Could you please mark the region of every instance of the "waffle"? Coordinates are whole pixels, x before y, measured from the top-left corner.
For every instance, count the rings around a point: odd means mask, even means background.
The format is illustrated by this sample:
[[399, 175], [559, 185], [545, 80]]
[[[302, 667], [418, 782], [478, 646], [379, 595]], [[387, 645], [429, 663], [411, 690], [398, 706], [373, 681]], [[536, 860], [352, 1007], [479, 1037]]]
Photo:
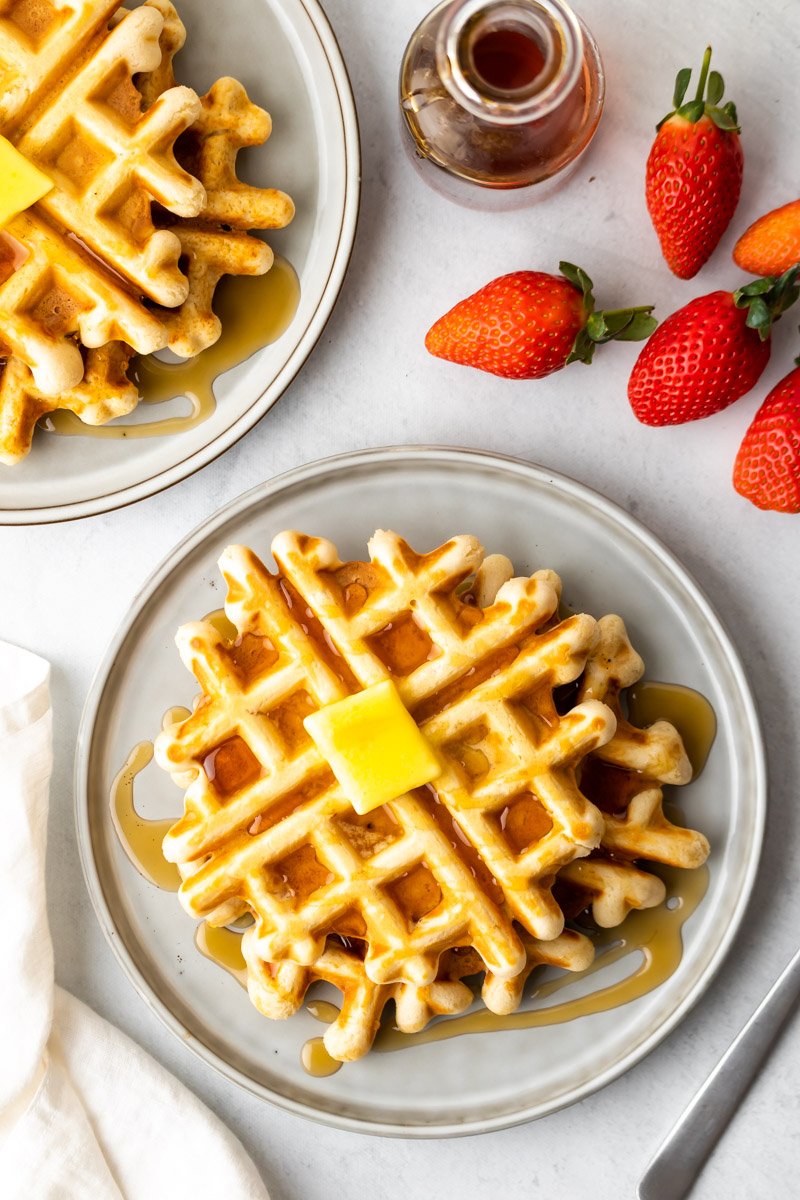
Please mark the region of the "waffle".
[[[236, 173], [237, 154], [243, 148], [260, 146], [270, 137], [272, 125], [269, 114], [251, 103], [243, 86], [234, 79], [222, 78], [202, 97], [200, 115], [176, 148], [180, 162], [205, 185], [206, 205], [196, 218], [175, 221], [164, 214], [165, 227], [179, 239], [189, 282], [189, 296], [178, 309], [158, 312], [168, 332], [170, 350], [185, 358], [193, 357], [218, 341], [222, 327], [212, 308], [216, 288], [222, 276], [263, 276], [273, 265], [274, 253], [264, 242], [248, 235], [250, 230], [283, 229], [294, 217], [294, 204], [283, 191], [253, 187], [238, 180]], [[147, 6], [157, 9], [164, 21], [161, 43], [162, 59], [157, 70], [138, 76], [136, 83], [147, 105], [152, 105], [176, 86], [172, 60], [185, 43], [186, 30], [170, 0], [147, 0]]]
[[124, 342], [108, 342], [100, 348], [83, 351], [84, 369], [79, 383], [54, 397], [43, 394], [37, 387], [29, 368], [19, 359], [11, 358], [0, 377], [0, 464], [13, 465], [26, 456], [30, 448], [37, 420], [59, 408], [70, 411], [87, 424], [100, 425], [131, 412], [139, 402], [138, 388], [127, 378], [127, 371], [133, 352]]
[[167, 229], [156, 230], [151, 219], [152, 201], [182, 218], [198, 214], [207, 202], [202, 184], [176, 163], [172, 144], [201, 115], [200, 99], [188, 88], [172, 88], [143, 114], [132, 75], [158, 67], [163, 16], [151, 7], [138, 8], [109, 27], [118, 4], [104, 0], [0, 0], [0, 132], [55, 182], [52, 190], [30, 210], [9, 222], [7, 232], [26, 261], [0, 284], [0, 347], [6, 357], [15, 357], [29, 367], [42, 394], [55, 395], [80, 383], [84, 360], [72, 337], [91, 349], [121, 339], [143, 355], [165, 347], [168, 336], [161, 322], [139, 301], [141, 295], [168, 307], [185, 301], [189, 284], [180, 269], [181, 241]]
[[569, 865], [562, 876], [593, 896], [594, 919], [602, 926], [618, 925], [631, 908], [651, 907], [664, 899], [664, 888], [660, 880], [633, 864], [642, 860], [687, 869], [699, 868], [709, 855], [709, 843], [702, 833], [673, 824], [663, 812], [663, 784], [682, 785], [690, 781], [693, 773], [678, 730], [662, 719], [642, 731], [631, 725], [622, 711], [621, 693], [642, 678], [645, 664], [632, 647], [622, 618], [611, 615], [599, 620], [600, 639], [589, 657], [577, 694], [578, 701], [603, 700], [617, 716], [617, 732], [605, 746], [599, 748], [581, 765], [581, 788], [603, 812], [605, 825], [600, 847], [586, 863]]
[[[662, 880], [636, 863], [638, 859], [688, 869], [703, 865], [709, 853], [708, 841], [701, 833], [672, 824], [664, 814], [662, 784], [683, 785], [690, 781], [693, 773], [678, 731], [666, 721], [658, 721], [643, 731], [632, 726], [622, 710], [621, 693], [644, 675], [644, 662], [631, 645], [623, 620], [611, 614], [598, 621], [599, 636], [588, 657], [586, 667], [569, 702], [603, 701], [614, 713], [617, 723], [615, 736], [586, 757], [579, 770], [580, 789], [604, 814], [604, 828], [600, 846], [586, 857], [566, 865], [560, 872], [554, 893], [567, 917], [576, 916], [589, 906], [596, 924], [605, 928], [619, 926], [631, 910], [654, 907], [663, 902], [666, 890]], [[469, 593], [481, 606], [492, 603], [500, 587], [514, 574], [511, 562], [502, 555], [488, 556], [469, 587]]]
[[[240, 633], [232, 645], [208, 622], [185, 626], [176, 638], [183, 660], [201, 684], [202, 696], [192, 716], [159, 736], [156, 757], [186, 791], [184, 815], [164, 839], [164, 854], [184, 872], [180, 898], [190, 915], [219, 921], [252, 911], [251, 958], [312, 968], [323, 956], [329, 934], [357, 938], [365, 943], [364, 973], [374, 983], [433, 984], [442, 954], [457, 947], [472, 947], [494, 979], [510, 980], [524, 972], [528, 958], [517, 924], [530, 936], [548, 941], [562, 933], [563, 915], [551, 892], [557, 870], [596, 847], [603, 829], [602, 816], [579, 792], [574, 774], [581, 758], [612, 738], [616, 722], [605, 704], [592, 699], [559, 716], [552, 690], [580, 676], [596, 635], [596, 622], [582, 614], [557, 623], [560, 581], [551, 571], [507, 582], [488, 609], [462, 602], [456, 590], [480, 565], [484, 554], [475, 538], [458, 537], [428, 555], [417, 555], [395, 534], [378, 532], [370, 542], [370, 562], [342, 563], [331, 542], [285, 532], [272, 543], [279, 574], [273, 575], [244, 547], [229, 547], [220, 563], [229, 588], [225, 612]], [[389, 678], [440, 758], [442, 773], [434, 784], [401, 797], [365, 817], [357, 817], [301, 723], [310, 711]]]
[[130, 13], [105, 0], [0, 0], [0, 131], [55, 181], [53, 192], [12, 221], [0, 241], [0, 462], [17, 463], [31, 449], [31, 414], [67, 408], [89, 424], [101, 424], [134, 408], [134, 387], [124, 375], [122, 347], [94, 354], [109, 343], [124, 343], [141, 355], [168, 348], [189, 359], [218, 341], [222, 327], [212, 308], [217, 283], [225, 275], [260, 275], [271, 269], [272, 249], [247, 231], [284, 227], [294, 215], [293, 203], [283, 192], [247, 186], [235, 176], [238, 150], [263, 144], [272, 132], [269, 115], [251, 103], [235, 79], [221, 79], [201, 101], [190, 89], [176, 86], [172, 59], [185, 42], [185, 29], [169, 0], [152, 0]]
[[[323, 1039], [329, 1055], [343, 1063], [360, 1058], [371, 1049], [386, 1003], [394, 1000], [396, 1027], [407, 1034], [421, 1030], [435, 1017], [463, 1012], [476, 999], [473, 990], [461, 980], [485, 972], [484, 964], [473, 949], [448, 951], [441, 958], [437, 980], [424, 986], [411, 983], [375, 984], [367, 977], [358, 945], [335, 937], [330, 939], [323, 954], [311, 968], [285, 961], [279, 964], [265, 963], [258, 952], [258, 939], [250, 929], [243, 936], [242, 948], [248, 970], [248, 991], [255, 1008], [271, 1019], [285, 1019], [297, 1013], [310, 987], [319, 982], [333, 985], [342, 995], [340, 1014], [328, 1028]], [[591, 964], [594, 953], [592, 942], [579, 932], [567, 930], [547, 943], [523, 936], [527, 959], [523, 971], [511, 979], [499, 979], [486, 972], [481, 993], [487, 1009], [504, 1015], [518, 1008], [528, 976], [541, 964], [580, 972]]]
[[167, 336], [162, 323], [125, 289], [120, 280], [103, 270], [85, 249], [62, 236], [55, 228], [31, 210], [13, 219], [2, 241], [5, 261], [14, 256], [14, 272], [0, 270], [0, 355], [30, 368], [41, 394], [55, 397], [80, 383], [84, 368], [82, 353], [72, 334], [86, 347], [97, 348], [113, 340], [123, 340], [145, 354], [165, 347]]

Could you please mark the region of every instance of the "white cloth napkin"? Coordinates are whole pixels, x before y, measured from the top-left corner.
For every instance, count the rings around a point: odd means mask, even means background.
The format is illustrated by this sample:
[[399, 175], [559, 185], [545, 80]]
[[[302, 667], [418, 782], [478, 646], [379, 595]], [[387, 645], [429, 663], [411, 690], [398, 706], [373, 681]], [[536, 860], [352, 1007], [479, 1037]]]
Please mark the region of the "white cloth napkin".
[[44, 864], [52, 753], [48, 663], [31, 654], [0, 641], [0, 796], [4, 833], [0, 843], [0, 865], [5, 909], [0, 938], [0, 1196], [5, 1200], [163, 1200], [268, 1200], [267, 1191], [242, 1146], [204, 1105], [132, 1041], [54, 983], [53, 952], [46, 912]]

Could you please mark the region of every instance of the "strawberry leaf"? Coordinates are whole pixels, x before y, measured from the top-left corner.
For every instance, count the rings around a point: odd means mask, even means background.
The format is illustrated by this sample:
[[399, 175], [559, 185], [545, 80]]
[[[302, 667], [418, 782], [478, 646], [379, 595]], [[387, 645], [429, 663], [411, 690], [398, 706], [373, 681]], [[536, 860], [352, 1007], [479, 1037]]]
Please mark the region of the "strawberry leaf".
[[638, 341], [646, 339], [654, 332], [658, 325], [657, 319], [646, 313], [638, 313], [630, 320], [616, 336], [616, 340], [625, 341]]
[[720, 73], [716, 71], [711, 71], [708, 78], [707, 97], [707, 102], [711, 105], [717, 105], [723, 96], [724, 90], [724, 82]]
[[657, 323], [649, 316], [654, 306], [645, 306], [615, 310], [595, 311], [595, 301], [592, 281], [583, 269], [563, 260], [558, 266], [562, 274], [573, 286], [581, 291], [586, 315], [584, 324], [576, 338], [566, 363], [578, 361], [588, 364], [592, 362], [596, 345], [603, 344], [612, 340], [639, 340], [651, 334]]
[[580, 291], [586, 301], [590, 301], [589, 312], [594, 308], [593, 287], [593, 282], [586, 272], [581, 268], [569, 262], [561, 261], [558, 266], [561, 274]]
[[572, 350], [566, 360], [566, 365], [579, 360], [588, 366], [592, 362], [596, 344], [589, 335], [586, 327], [583, 328], [577, 336]]
[[759, 296], [754, 298], [749, 306], [746, 321], [747, 326], [754, 329], [760, 330], [764, 329], [769, 330], [772, 321], [771, 312], [769, 307], [763, 298]]
[[623, 331], [630, 326], [636, 315], [632, 310], [619, 310], [596, 314], [602, 317], [607, 332], [609, 336], [616, 339], [620, 337]]
[[692, 73], [688, 67], [679, 71], [676, 77], [673, 99], [674, 109], [656, 125], [658, 131], [671, 117], [678, 116], [692, 123], [697, 123], [704, 115], [708, 116], [719, 129], [725, 132], [736, 133], [740, 132], [735, 105], [730, 101], [720, 108], [720, 103], [724, 93], [724, 80], [718, 71], [709, 71], [712, 49], [707, 46], [704, 55], [695, 96], [687, 101], [685, 99]]
[[587, 333], [592, 342], [600, 342], [604, 340], [609, 332], [603, 314], [594, 312], [590, 315], [585, 327]]
[[580, 361], [588, 364], [592, 361], [595, 346], [615, 340], [629, 341], [642, 340], [650, 335], [657, 326], [657, 321], [650, 316], [653, 305], [633, 308], [595, 312], [589, 316], [583, 329], [579, 333], [566, 363]]
[[[738, 290], [737, 296], [744, 297], [752, 297], [762, 295], [772, 289], [775, 284], [775, 279], [769, 276], [760, 278], [754, 281]], [[737, 306], [744, 307], [744, 304], [739, 303], [737, 299]]]
[[673, 98], [674, 109], [678, 109], [681, 105], [685, 97], [692, 74], [691, 68], [683, 68], [677, 73]]
[[730, 104], [723, 109], [716, 107], [706, 107], [706, 113], [716, 126], [720, 129], [727, 132], [740, 132], [740, 127], [737, 120], [735, 106]]
[[705, 109], [705, 103], [701, 100], [692, 100], [685, 104], [677, 110], [677, 115], [692, 123], [696, 123], [704, 115]]
[[738, 308], [748, 308], [746, 322], [747, 326], [757, 330], [761, 339], [765, 340], [770, 336], [772, 324], [800, 297], [800, 264], [791, 268], [779, 277], [768, 276], [755, 280], [739, 289], [733, 295], [734, 302]]

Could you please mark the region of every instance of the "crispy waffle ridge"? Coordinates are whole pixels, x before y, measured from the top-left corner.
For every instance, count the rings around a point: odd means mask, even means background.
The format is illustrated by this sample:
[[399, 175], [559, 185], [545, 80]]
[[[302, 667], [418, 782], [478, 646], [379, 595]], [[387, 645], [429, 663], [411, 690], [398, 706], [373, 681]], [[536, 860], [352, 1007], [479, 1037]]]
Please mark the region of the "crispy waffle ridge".
[[[170, 349], [185, 359], [196, 355], [218, 341], [222, 327], [211, 306], [216, 288], [223, 275], [250, 276], [266, 274], [274, 262], [273, 252], [264, 242], [248, 235], [250, 230], [282, 229], [294, 218], [294, 204], [284, 192], [250, 186], [236, 178], [236, 160], [240, 149], [262, 145], [271, 135], [272, 123], [269, 114], [251, 102], [243, 86], [233, 78], [221, 78], [201, 100], [200, 116], [180, 141], [177, 150], [179, 161], [205, 185], [206, 206], [191, 219], [182, 217], [176, 221], [166, 212], [161, 221], [179, 239], [189, 282], [189, 294], [184, 303], [172, 311], [158, 310], [168, 333]], [[156, 70], [139, 76], [136, 82], [146, 104], [153, 105], [175, 87], [173, 60], [186, 41], [186, 30], [170, 0], [147, 0], [147, 6], [156, 9], [163, 18], [161, 63]]]
[[[157, 761], [185, 788], [185, 813], [165, 838], [164, 853], [184, 874], [180, 897], [189, 914], [219, 923], [250, 910], [256, 921], [247, 941], [251, 960], [313, 968], [325, 953], [330, 935], [357, 938], [365, 943], [364, 972], [371, 983], [428, 986], [436, 982], [441, 955], [457, 947], [473, 948], [493, 978], [511, 981], [526, 970], [526, 949], [518, 926], [532, 937], [548, 940], [561, 934], [564, 918], [550, 891], [558, 869], [595, 848], [603, 830], [602, 816], [577, 789], [576, 768], [581, 758], [613, 737], [615, 719], [606, 705], [592, 699], [559, 716], [552, 689], [580, 677], [596, 636], [596, 622], [583, 614], [557, 622], [560, 581], [551, 571], [506, 582], [488, 609], [461, 602], [456, 589], [480, 567], [484, 552], [473, 537], [457, 537], [428, 555], [417, 555], [398, 535], [379, 531], [370, 542], [370, 562], [343, 563], [331, 542], [294, 533], [280, 534], [271, 546], [279, 571], [272, 575], [246, 547], [230, 547], [220, 562], [228, 587], [226, 613], [240, 634], [232, 644], [208, 621], [183, 627], [177, 639], [182, 658], [201, 684], [202, 695], [191, 717], [161, 734], [156, 744]], [[364, 817], [357, 817], [301, 723], [309, 712], [389, 677], [441, 760], [442, 773], [434, 784], [401, 797]]]
[[201, 116], [200, 100], [190, 88], [172, 88], [144, 112], [132, 76], [158, 67], [164, 17], [152, 7], [138, 8], [111, 24], [119, 3], [109, 0], [0, 0], [0, 132], [54, 181], [53, 190], [28, 211], [13, 219], [6, 231], [17, 251], [16, 270], [0, 277], [0, 350], [28, 366], [41, 393], [51, 396], [78, 385], [85, 365], [76, 339], [91, 349], [119, 339], [144, 355], [165, 347], [168, 338], [162, 323], [138, 298], [142, 295], [162, 305], [175, 306], [187, 299], [188, 283], [179, 266], [182, 247], [175, 233], [154, 227], [150, 211], [153, 202], [179, 217], [197, 216], [207, 202], [203, 185], [175, 162], [174, 140]]
[[297, 1013], [311, 985], [321, 982], [334, 986], [342, 995], [340, 1014], [324, 1033], [324, 1044], [332, 1058], [345, 1062], [360, 1058], [371, 1049], [386, 1003], [395, 1001], [395, 1027], [408, 1034], [423, 1030], [434, 1017], [461, 1013], [473, 1003], [476, 994], [463, 980], [467, 976], [485, 974], [481, 994], [487, 1009], [501, 1015], [515, 1011], [522, 999], [524, 984], [538, 966], [551, 966], [571, 971], [585, 970], [595, 957], [591, 940], [577, 931], [567, 930], [547, 943], [521, 935], [526, 952], [525, 969], [512, 979], [499, 979], [486, 971], [483, 962], [473, 949], [449, 950], [442, 955], [436, 981], [423, 985], [411, 983], [375, 984], [368, 978], [358, 948], [331, 937], [323, 954], [311, 968], [285, 961], [278, 964], [265, 963], [259, 954], [257, 937], [253, 929], [244, 932], [242, 948], [248, 970], [248, 991], [255, 1008], [271, 1019], [285, 1019]]
[[599, 925], [609, 927], [619, 924], [631, 909], [655, 906], [664, 899], [664, 884], [640, 865], [650, 861], [688, 870], [701, 866], [709, 855], [709, 843], [702, 833], [673, 824], [663, 812], [663, 784], [684, 785], [692, 779], [692, 770], [679, 733], [670, 723], [660, 720], [643, 730], [632, 725], [622, 711], [621, 694], [644, 675], [644, 663], [631, 645], [623, 620], [611, 614], [599, 620], [600, 637], [590, 655], [578, 691], [578, 701], [601, 700], [614, 711], [618, 725], [614, 737], [584, 760], [580, 775], [582, 789], [603, 812], [605, 825], [600, 846], [586, 862], [567, 865], [561, 877], [593, 897], [593, 915]]
[[[601, 700], [611, 708], [617, 720], [615, 736], [587, 756], [579, 768], [580, 790], [604, 813], [604, 829], [600, 844], [589, 856], [565, 865], [559, 874], [555, 892], [564, 912], [571, 917], [589, 906], [599, 927], [619, 926], [631, 910], [655, 907], [665, 899], [664, 881], [642, 867], [638, 859], [691, 870], [705, 863], [710, 846], [702, 833], [674, 825], [664, 814], [662, 784], [683, 785], [690, 781], [693, 773], [679, 733], [671, 724], [661, 719], [646, 729], [634, 728], [622, 710], [622, 692], [640, 680], [646, 667], [632, 646], [621, 617], [609, 614], [598, 621], [598, 635], [577, 686], [576, 701]], [[479, 604], [490, 605], [503, 583], [514, 574], [510, 561], [500, 554], [487, 557], [472, 589]]]
[[47, 396], [40, 392], [28, 367], [20, 359], [10, 359], [0, 378], [0, 464], [13, 465], [28, 454], [37, 423], [40, 418], [58, 409], [70, 411], [86, 424], [100, 425], [131, 412], [139, 402], [138, 387], [128, 379], [127, 370], [134, 351], [123, 342], [110, 342], [100, 348], [83, 351], [85, 370], [82, 380], [56, 397]]

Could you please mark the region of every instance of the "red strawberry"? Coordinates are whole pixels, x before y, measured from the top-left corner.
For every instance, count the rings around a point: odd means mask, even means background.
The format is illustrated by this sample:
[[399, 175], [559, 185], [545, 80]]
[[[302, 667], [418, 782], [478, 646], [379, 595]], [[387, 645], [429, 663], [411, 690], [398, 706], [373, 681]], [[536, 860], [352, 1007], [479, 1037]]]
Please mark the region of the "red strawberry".
[[788, 513], [800, 513], [800, 365], [771, 391], [758, 411], [742, 443], [735, 462], [733, 480], [736, 491], [759, 508]]
[[800, 261], [800, 198], [771, 211], [754, 222], [738, 240], [733, 252], [734, 261], [746, 272], [758, 275], [779, 274]]
[[521, 271], [497, 278], [450, 310], [428, 332], [425, 343], [431, 355], [512, 379], [539, 379], [574, 361], [591, 362], [595, 346], [611, 340], [640, 340], [648, 336], [656, 326], [651, 306], [595, 313], [591, 279], [579, 268], [561, 261], [561, 277], [541, 272]]
[[658, 132], [648, 159], [646, 173], [646, 201], [666, 262], [673, 273], [684, 280], [693, 277], [712, 254], [729, 223], [738, 204], [742, 183], [743, 161], [736, 110], [732, 101], [719, 108], [725, 85], [718, 72], [709, 70], [711, 50], [708, 46], [703, 60], [696, 97], [683, 103], [691, 76], [690, 68], [681, 69], [677, 76], [673, 101], [675, 108], [657, 127]]
[[628, 384], [628, 396], [635, 415], [644, 424], [659, 426], [693, 421], [719, 412], [753, 388], [769, 361], [771, 324], [800, 296], [796, 267], [777, 279], [767, 277], [753, 282], [733, 293], [718, 291], [695, 299], [666, 319], [641, 351]]

